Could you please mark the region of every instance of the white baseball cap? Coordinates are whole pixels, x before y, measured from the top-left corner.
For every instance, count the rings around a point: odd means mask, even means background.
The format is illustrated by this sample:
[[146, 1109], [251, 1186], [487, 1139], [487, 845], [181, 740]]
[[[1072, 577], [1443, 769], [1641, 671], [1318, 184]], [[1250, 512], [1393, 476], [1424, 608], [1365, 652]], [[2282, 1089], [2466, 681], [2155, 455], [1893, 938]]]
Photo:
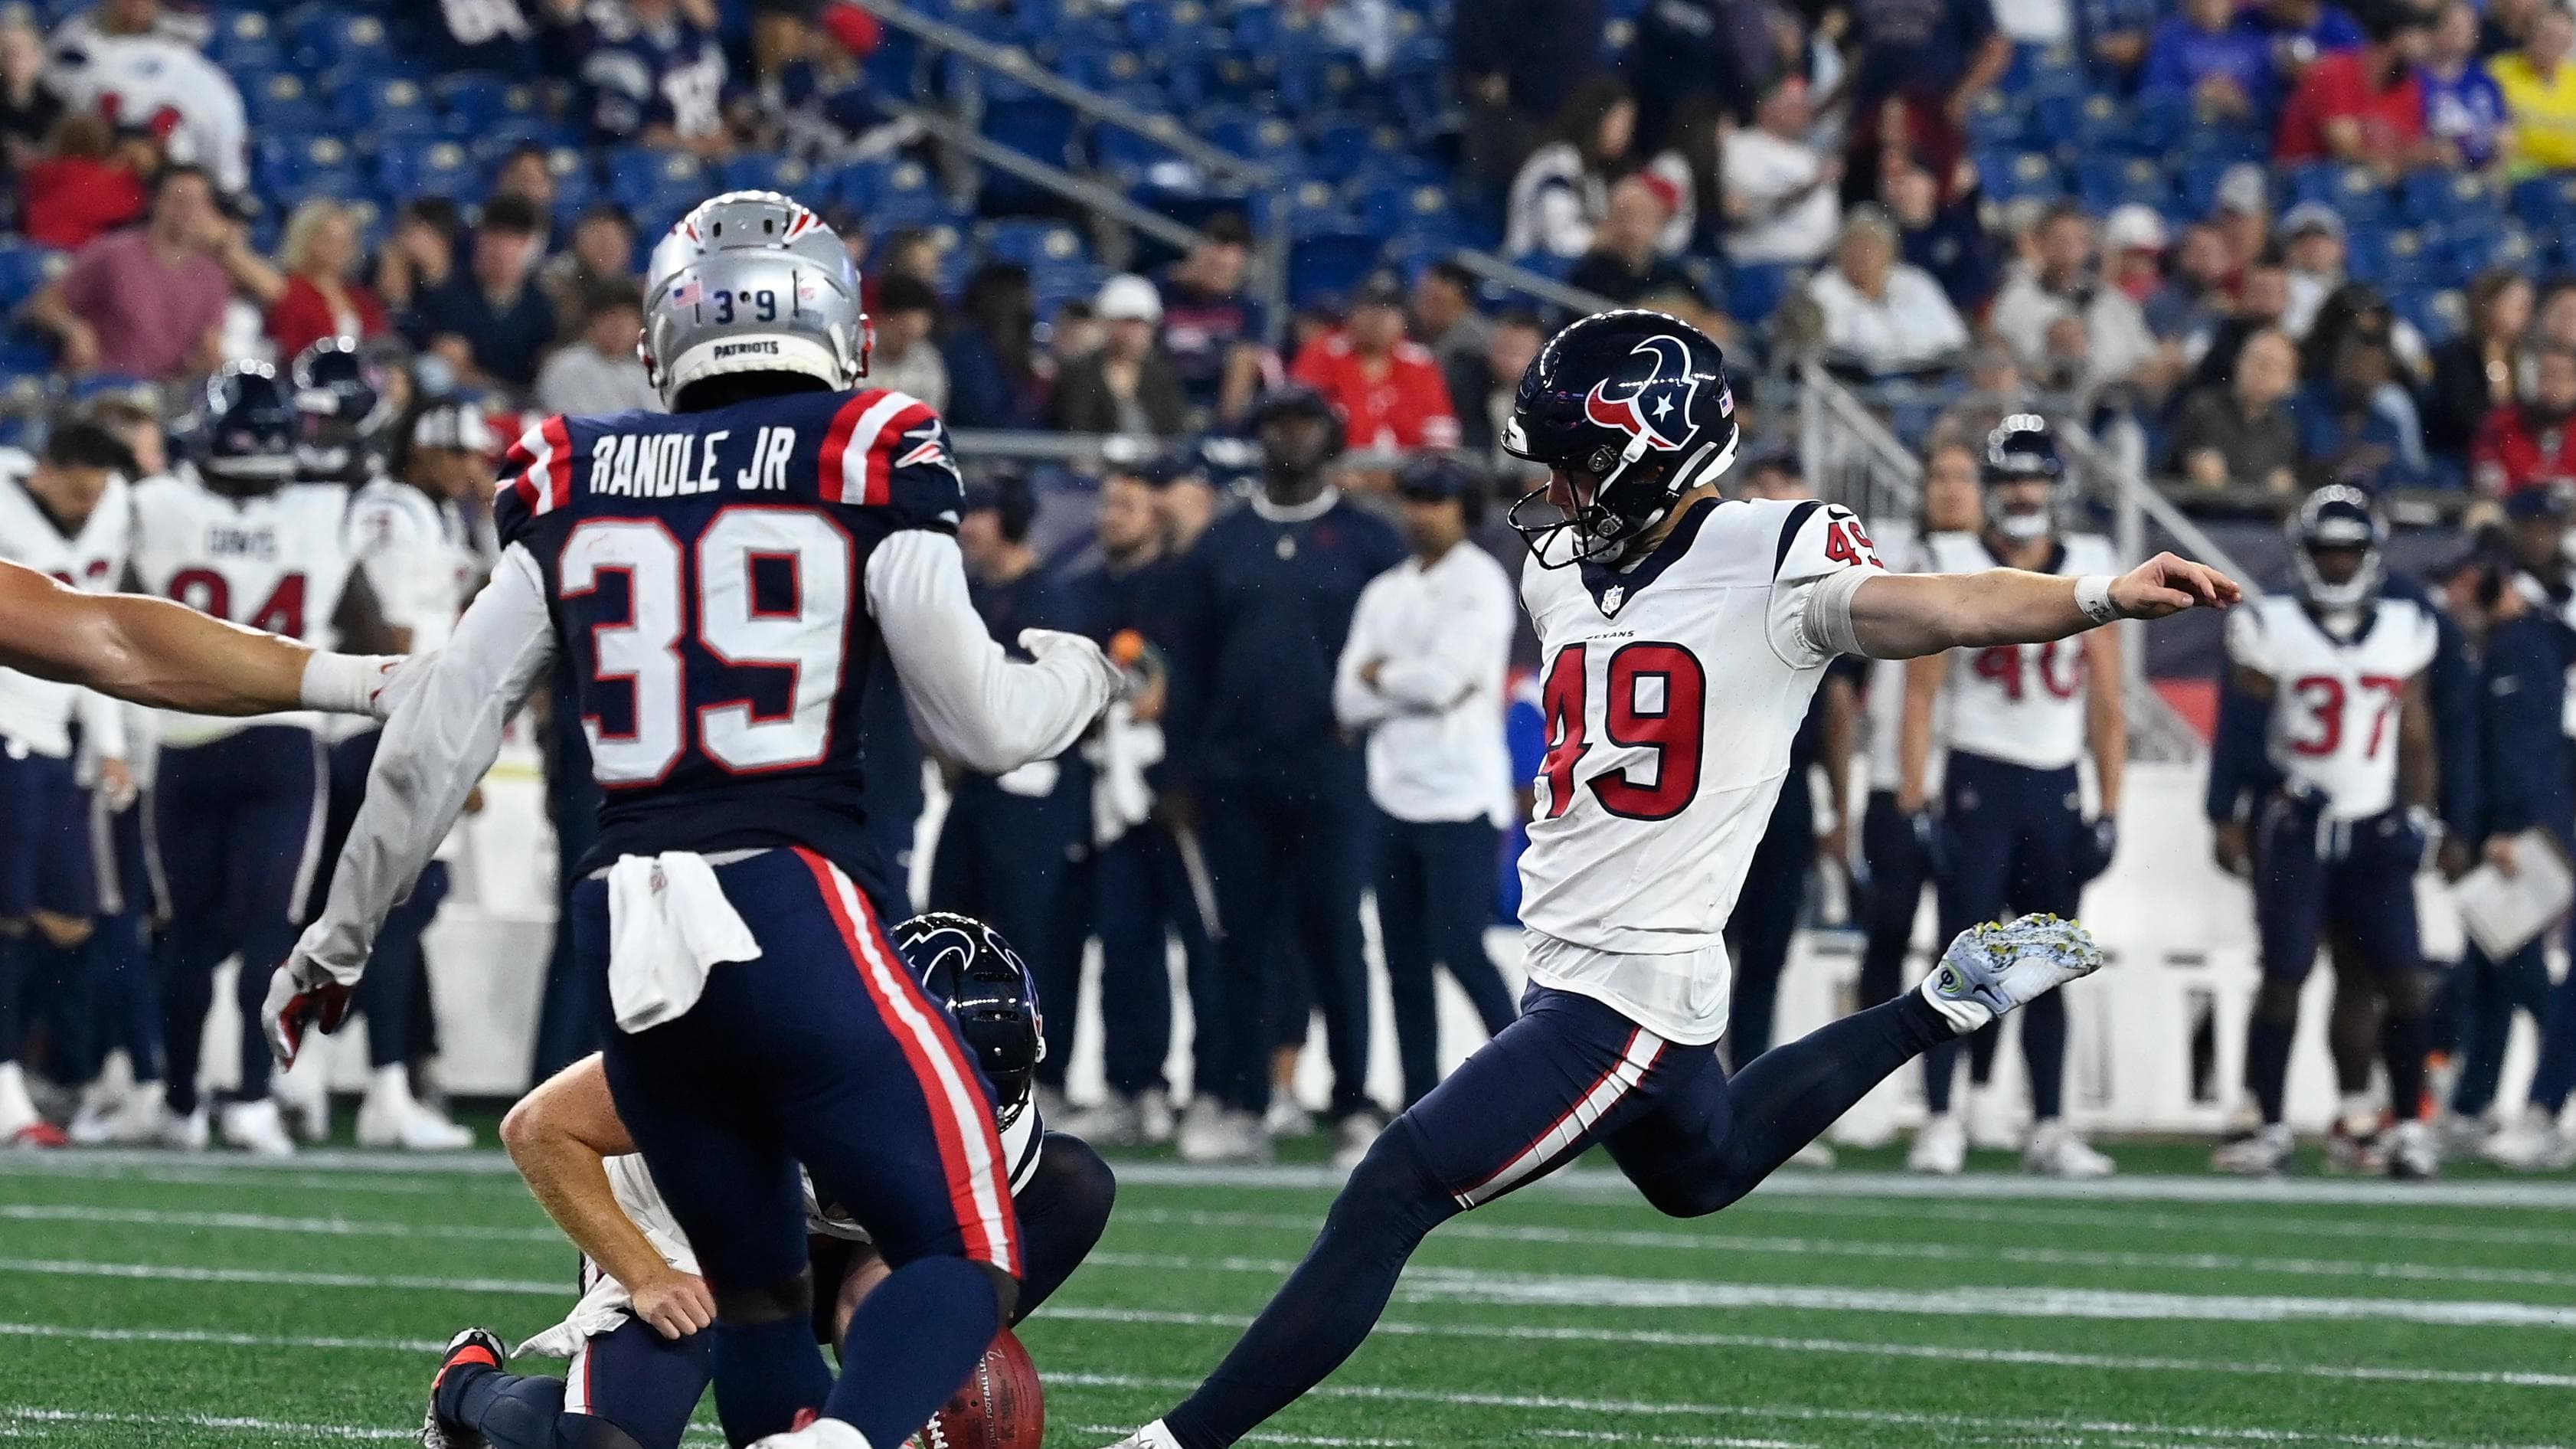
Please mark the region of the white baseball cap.
[[1131, 273], [1112, 276], [1100, 288], [1094, 304], [1095, 314], [1104, 321], [1138, 320], [1159, 324], [1163, 310], [1158, 291], [1148, 279]]
[[2168, 244], [2167, 228], [2160, 214], [2144, 204], [2128, 203], [2115, 208], [2107, 218], [2103, 234], [2107, 248], [2116, 251], [2144, 249], [2162, 251]]

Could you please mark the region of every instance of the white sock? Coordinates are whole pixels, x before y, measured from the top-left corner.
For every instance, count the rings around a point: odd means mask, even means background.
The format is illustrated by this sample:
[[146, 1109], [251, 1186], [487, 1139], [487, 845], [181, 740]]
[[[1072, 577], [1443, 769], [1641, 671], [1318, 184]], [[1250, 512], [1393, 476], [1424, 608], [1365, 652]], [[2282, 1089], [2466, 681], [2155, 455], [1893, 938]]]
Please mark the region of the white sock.
[[408, 1072], [405, 1065], [397, 1063], [375, 1068], [371, 1075], [367, 1095], [369, 1101], [384, 1100], [395, 1103], [404, 1103], [410, 1100]]
[[2379, 1116], [2377, 1103], [2370, 1093], [2346, 1093], [2341, 1097], [2340, 1117], [2347, 1129], [2358, 1134], [2366, 1133], [2376, 1128]]

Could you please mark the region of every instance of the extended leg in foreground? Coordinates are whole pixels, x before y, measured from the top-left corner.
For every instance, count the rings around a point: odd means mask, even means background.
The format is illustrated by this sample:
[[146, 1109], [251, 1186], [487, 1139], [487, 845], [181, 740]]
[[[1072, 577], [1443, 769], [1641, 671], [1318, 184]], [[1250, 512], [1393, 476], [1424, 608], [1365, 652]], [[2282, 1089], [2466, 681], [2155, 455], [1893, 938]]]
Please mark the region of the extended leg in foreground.
[[1602, 1140], [1656, 1208], [1679, 1216], [1714, 1212], [1741, 1197], [1881, 1081], [1937, 1042], [1949, 1040], [2100, 966], [2100, 952], [2079, 926], [2050, 917], [2027, 917], [2008, 926], [1983, 926], [1959, 937], [1921, 988], [1763, 1054], [1730, 1084], [1710, 1044], [1670, 1043], [1589, 997], [1537, 986], [1529, 992], [1524, 1015], [1383, 1134], [1352, 1174], [1305, 1259], [1213, 1374], [1186, 1400], [1116, 1449], [1224, 1449], [1312, 1388], [1356, 1351], [1380, 1316], [1413, 1249], [1440, 1222], [1540, 1178]]

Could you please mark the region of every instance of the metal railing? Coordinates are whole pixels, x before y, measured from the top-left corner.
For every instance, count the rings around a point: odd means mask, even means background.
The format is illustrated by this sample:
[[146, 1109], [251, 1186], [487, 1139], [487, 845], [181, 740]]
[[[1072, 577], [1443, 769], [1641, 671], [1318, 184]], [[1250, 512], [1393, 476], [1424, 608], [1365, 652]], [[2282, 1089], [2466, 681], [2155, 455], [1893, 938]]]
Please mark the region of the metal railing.
[[[884, 23], [911, 34], [928, 45], [1053, 99], [1095, 122], [1111, 125], [1148, 139], [1183, 160], [1256, 189], [1277, 187], [1287, 180], [1277, 167], [1229, 150], [1192, 133], [1176, 117], [1148, 111], [1048, 71], [1025, 51], [989, 41], [894, 0], [853, 0]], [[917, 102], [881, 100], [889, 113], [913, 118], [943, 144], [1174, 246], [1187, 246], [1201, 234], [1063, 168], [995, 143], [974, 131], [973, 117], [948, 117]], [[1449, 257], [1484, 279], [1552, 306], [1589, 313], [1618, 305], [1604, 296], [1568, 285], [1489, 252], [1461, 246]], [[1286, 288], [1289, 238], [1284, 220], [1275, 215], [1261, 233], [1259, 273], [1274, 346], [1287, 325]]]

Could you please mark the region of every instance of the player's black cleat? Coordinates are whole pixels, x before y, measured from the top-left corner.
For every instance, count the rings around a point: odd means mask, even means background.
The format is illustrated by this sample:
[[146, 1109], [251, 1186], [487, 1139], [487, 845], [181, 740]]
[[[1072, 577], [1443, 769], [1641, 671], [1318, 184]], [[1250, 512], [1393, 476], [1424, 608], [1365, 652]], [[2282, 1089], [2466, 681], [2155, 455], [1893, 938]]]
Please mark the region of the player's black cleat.
[[450, 1373], [467, 1366], [488, 1367], [495, 1370], [507, 1369], [507, 1349], [501, 1337], [483, 1327], [469, 1327], [458, 1332], [448, 1341], [438, 1373], [434, 1376], [419, 1440], [421, 1449], [485, 1449], [486, 1441], [482, 1433], [449, 1426], [440, 1416], [438, 1405], [439, 1391]]

